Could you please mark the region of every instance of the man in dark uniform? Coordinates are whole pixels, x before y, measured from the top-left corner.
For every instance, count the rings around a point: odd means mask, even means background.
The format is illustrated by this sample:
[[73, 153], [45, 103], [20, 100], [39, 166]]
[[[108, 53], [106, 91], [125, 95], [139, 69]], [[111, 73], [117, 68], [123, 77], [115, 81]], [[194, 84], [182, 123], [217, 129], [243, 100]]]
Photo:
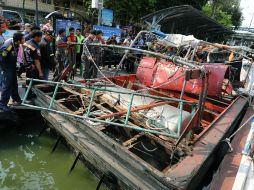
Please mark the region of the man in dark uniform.
[[86, 79], [96, 78], [97, 74], [97, 69], [92, 61], [92, 60], [96, 61], [95, 49], [94, 46], [89, 46], [89, 44], [93, 43], [95, 39], [96, 35], [96, 31], [94, 30], [93, 30], [84, 41], [83, 50], [81, 57], [82, 63], [83, 65], [84, 63], [83, 69], [84, 67], [83, 78]]
[[42, 32], [38, 30], [34, 30], [31, 34], [32, 39], [24, 43], [24, 62], [27, 68], [27, 77], [30, 78], [38, 79], [43, 79], [43, 74], [41, 66], [41, 54], [39, 46], [42, 36], [43, 33]]
[[50, 69], [54, 69], [53, 68], [55, 64], [53, 51], [50, 44], [53, 40], [53, 36], [52, 31], [46, 31], [44, 36], [39, 44], [42, 59], [41, 60], [41, 65], [43, 73], [44, 80], [48, 80]]
[[10, 39], [6, 41], [0, 49], [0, 56], [3, 72], [3, 90], [1, 95], [0, 104], [0, 109], [4, 111], [8, 111], [11, 110], [7, 107], [10, 97], [12, 97], [13, 103], [13, 105], [17, 105], [21, 103], [21, 101], [20, 97], [18, 93], [18, 86], [17, 82], [16, 69], [17, 57], [20, 44], [23, 44], [25, 40], [23, 34], [21, 33], [16, 33], [13, 35], [13, 39]]

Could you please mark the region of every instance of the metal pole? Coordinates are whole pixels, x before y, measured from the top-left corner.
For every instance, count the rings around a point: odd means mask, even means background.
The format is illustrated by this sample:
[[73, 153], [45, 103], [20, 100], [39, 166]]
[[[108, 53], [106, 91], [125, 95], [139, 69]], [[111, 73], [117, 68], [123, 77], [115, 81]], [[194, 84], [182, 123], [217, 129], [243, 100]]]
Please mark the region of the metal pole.
[[36, 21], [36, 25], [39, 26], [38, 12], [38, 0], [35, 1], [36, 5], [36, 9], [35, 13]]
[[[92, 86], [88, 86], [76, 84], [63, 83], [59, 82], [48, 81], [36, 79], [27, 78], [27, 80], [33, 81], [34, 82], [38, 82], [48, 84], [58, 84], [62, 86], [68, 86], [73, 87], [82, 88], [90, 90], [95, 90], [98, 92], [110, 92], [114, 93], [129, 94], [133, 94], [136, 96], [152, 98], [159, 100], [168, 101], [182, 102], [188, 104], [193, 105], [197, 105], [199, 104], [195, 102], [191, 102], [187, 100], [180, 100], [176, 98], [171, 98], [158, 96], [147, 94], [137, 93], [129, 92], [125, 90], [115, 89], [100, 88], [96, 87], [96, 88]], [[29, 85], [29, 86], [26, 92], [26, 94], [30, 90], [31, 86], [30, 88], [31, 81]]]
[[[127, 50], [121, 60], [114, 75], [115, 77], [122, 66], [125, 60], [126, 59], [129, 52], [129, 50]], [[138, 40], [139, 36], [141, 36], [142, 33], [147, 33], [147, 31], [140, 31], [135, 38], [131, 43], [129, 47], [130, 48], [132, 48], [137, 40]]]
[[253, 12], [250, 24], [248, 30], [249, 31], [251, 27], [254, 16], [254, 12]]
[[98, 19], [98, 21], [97, 25], [100, 26], [101, 24], [101, 15], [103, 7], [103, 0], [100, 0], [99, 5]]
[[25, 0], [23, 0], [22, 12], [23, 16], [23, 21], [25, 18]]
[[[177, 138], [179, 137], [175, 134], [173, 134], [166, 132], [160, 132], [155, 130], [143, 128], [139, 127], [135, 125], [126, 125], [126, 124], [110, 122], [105, 120], [100, 120], [93, 118], [91, 118], [84, 116], [77, 115], [61, 111], [57, 111], [57, 110], [50, 109], [43, 107], [36, 106], [28, 104], [21, 104], [27, 107], [31, 108], [35, 110], [45, 111], [49, 111], [49, 112], [61, 114], [65, 116], [71, 116], [77, 118], [83, 119], [84, 120], [88, 120], [93, 122], [97, 122], [110, 125], [128, 128], [131, 129], [137, 130], [142, 132], [146, 132], [156, 134], [173, 137], [173, 138]], [[159, 129], [162, 130], [166, 130], [166, 128], [164, 129]], [[57, 146], [56, 144], [55, 146]]]
[[0, 5], [0, 16], [3, 16], [3, 8], [2, 5], [3, 7], [3, 2], [1, 0]]

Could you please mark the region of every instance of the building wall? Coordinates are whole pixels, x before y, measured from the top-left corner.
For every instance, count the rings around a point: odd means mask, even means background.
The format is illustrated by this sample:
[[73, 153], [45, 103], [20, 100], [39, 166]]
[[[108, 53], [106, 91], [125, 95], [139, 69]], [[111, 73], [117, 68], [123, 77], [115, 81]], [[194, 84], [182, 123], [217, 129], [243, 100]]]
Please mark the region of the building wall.
[[85, 16], [86, 13], [85, 8], [83, 5], [83, 2], [87, 1], [85, 0], [55, 0], [55, 4], [57, 9], [63, 10], [64, 9], [68, 9], [72, 11], [74, 11], [84, 16]]
[[[55, 9], [54, 5], [54, 1], [52, 0], [38, 0], [38, 10], [42, 12], [49, 12], [47, 13], [54, 11]], [[23, 5], [23, 0], [2, 0], [4, 8], [5, 7], [10, 7], [22, 9], [19, 11], [22, 11]], [[30, 10], [35, 10], [35, 0], [25, 0], [25, 9]]]
[[[49, 13], [55, 11], [54, 0], [38, 0], [38, 10], [39, 22], [42, 23], [44, 22], [44, 17]], [[23, 18], [25, 22], [31, 22], [34, 20], [35, 16], [36, 3], [35, 0], [25, 0], [24, 13], [25, 11], [24, 17], [25, 18]], [[23, 0], [0, 0], [2, 3], [3, 9], [16, 11], [23, 15]]]

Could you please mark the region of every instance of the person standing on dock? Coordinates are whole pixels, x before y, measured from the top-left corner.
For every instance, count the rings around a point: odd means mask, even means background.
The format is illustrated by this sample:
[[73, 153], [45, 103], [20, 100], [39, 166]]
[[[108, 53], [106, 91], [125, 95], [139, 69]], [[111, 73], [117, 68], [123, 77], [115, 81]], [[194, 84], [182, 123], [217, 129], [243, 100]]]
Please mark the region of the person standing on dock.
[[96, 32], [97, 31], [93, 30], [84, 41], [83, 51], [81, 56], [82, 64], [84, 64], [84, 72], [83, 77], [84, 79], [88, 79], [95, 78], [97, 75], [97, 69], [94, 64], [93, 61], [93, 60], [96, 61], [94, 55], [95, 57], [95, 50], [93, 46], [89, 46], [89, 44], [93, 43], [95, 39]]
[[[102, 60], [104, 56], [104, 52], [103, 48], [99, 47], [100, 46], [95, 46], [94, 49], [95, 49], [96, 63], [99, 67], [100, 66], [102, 67], [99, 69], [104, 69], [105, 66], [103, 61]], [[101, 30], [97, 30], [96, 33], [96, 37], [93, 43], [106, 44], [103, 38], [103, 32]], [[97, 74], [96, 72], [96, 76], [97, 78]]]
[[0, 102], [0, 109], [4, 111], [10, 111], [9, 107], [7, 105], [9, 101], [10, 97], [12, 97], [13, 103], [13, 105], [18, 105], [21, 103], [21, 99], [18, 93], [18, 85], [17, 80], [16, 69], [17, 57], [20, 45], [24, 43], [25, 42], [24, 35], [25, 34], [19, 33], [14, 33], [13, 38], [6, 41], [0, 49], [0, 53], [1, 65], [3, 72], [3, 83], [2, 88], [3, 88], [1, 97]]
[[[83, 74], [82, 72], [81, 61], [81, 57], [82, 53], [81, 48], [83, 46], [79, 45], [76, 45], [76, 69], [79, 68], [80, 68], [80, 72], [81, 76]], [[81, 29], [76, 29], [76, 33], [77, 43], [81, 44], [82, 43], [83, 43], [85, 39], [83, 35], [81, 33]]]
[[72, 43], [77, 43], [77, 38], [75, 34], [75, 30], [72, 26], [70, 29], [69, 27], [69, 36], [67, 36], [67, 44], [69, 45], [68, 48], [68, 64], [74, 66], [76, 66], [76, 51], [75, 47], [76, 48], [75, 44]]
[[46, 31], [44, 36], [39, 44], [41, 55], [42, 58], [43, 56], [43, 59], [41, 59], [41, 65], [43, 73], [44, 80], [48, 80], [50, 69], [54, 69], [53, 68], [55, 64], [53, 51], [50, 44], [53, 40], [53, 35], [52, 31]]
[[58, 35], [56, 39], [55, 46], [56, 44], [56, 50], [55, 57], [58, 63], [58, 66], [54, 75], [55, 76], [60, 75], [64, 69], [64, 64], [67, 58], [67, 54], [68, 54], [67, 50], [66, 39], [66, 33], [64, 28], [63, 28], [59, 30]]
[[39, 46], [39, 44], [42, 38], [43, 33], [42, 32], [38, 30], [34, 30], [31, 34], [32, 39], [24, 43], [24, 62], [25, 62], [28, 69], [27, 70], [27, 76], [28, 78], [43, 79], [43, 74], [41, 66], [41, 54]]

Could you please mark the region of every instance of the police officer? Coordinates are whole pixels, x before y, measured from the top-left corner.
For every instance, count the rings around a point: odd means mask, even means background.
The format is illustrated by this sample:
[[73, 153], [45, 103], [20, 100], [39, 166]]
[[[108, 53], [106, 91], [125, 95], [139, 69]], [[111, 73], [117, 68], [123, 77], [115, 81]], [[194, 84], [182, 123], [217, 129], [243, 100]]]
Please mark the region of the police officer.
[[15, 33], [12, 39], [7, 40], [0, 49], [0, 56], [3, 72], [3, 89], [0, 101], [0, 108], [4, 111], [8, 111], [10, 110], [8, 106], [7, 105], [9, 101], [10, 97], [12, 97], [13, 103], [13, 105], [18, 105], [22, 102], [18, 93], [18, 86], [17, 82], [16, 69], [17, 57], [20, 44], [23, 44], [25, 40], [23, 34], [21, 33]]
[[32, 30], [31, 37], [32, 39], [24, 43], [24, 62], [28, 69], [27, 70], [27, 77], [30, 78], [38, 79], [43, 79], [43, 74], [41, 66], [41, 54], [39, 46], [39, 44], [42, 38], [43, 33], [42, 32], [38, 30], [34, 30], [33, 32]]

